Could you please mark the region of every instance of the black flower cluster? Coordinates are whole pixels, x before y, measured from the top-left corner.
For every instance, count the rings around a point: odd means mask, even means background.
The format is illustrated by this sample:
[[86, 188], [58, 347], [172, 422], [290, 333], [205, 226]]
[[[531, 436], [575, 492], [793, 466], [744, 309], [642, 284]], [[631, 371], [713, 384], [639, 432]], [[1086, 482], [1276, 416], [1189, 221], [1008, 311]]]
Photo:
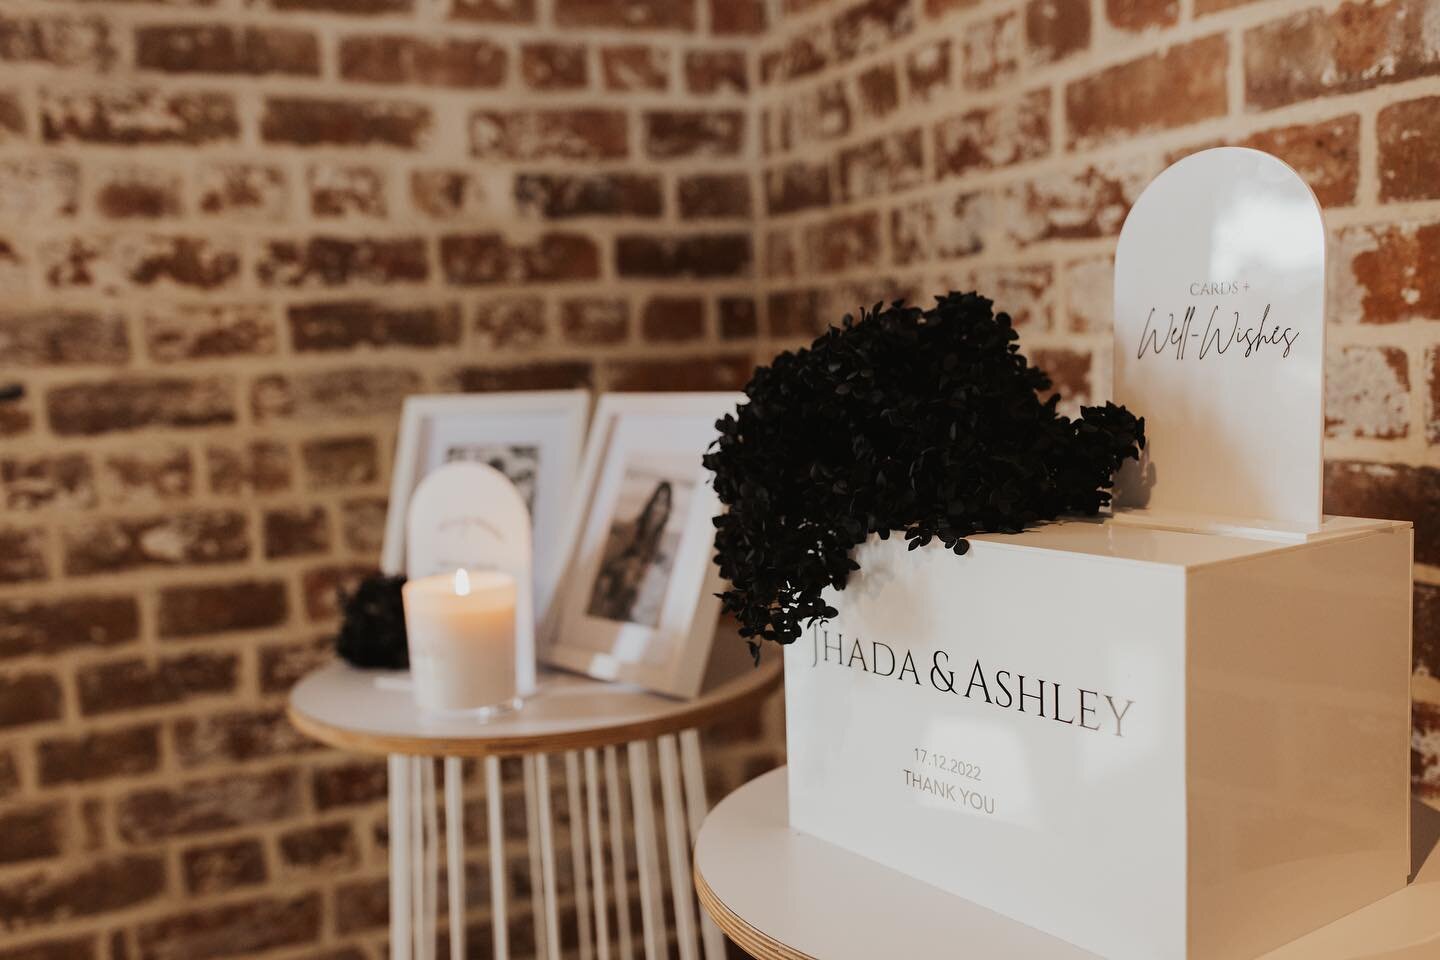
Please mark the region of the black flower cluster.
[[1057, 396], [1042, 401], [1037, 392], [1050, 388], [1049, 378], [1020, 353], [1011, 318], [976, 293], [950, 293], [928, 310], [897, 303], [848, 316], [807, 348], [782, 354], [756, 371], [745, 391], [748, 401], [717, 423], [720, 438], [703, 460], [727, 509], [716, 520], [716, 562], [732, 587], [722, 594], [724, 609], [737, 617], [757, 659], [762, 638], [788, 645], [800, 636], [803, 624], [837, 615], [821, 598], [824, 587], [843, 588], [856, 565], [851, 551], [870, 535], [902, 530], [912, 549], [937, 538], [960, 555], [968, 550], [967, 536], [983, 532], [1013, 532], [1063, 514], [1093, 514], [1109, 501], [1113, 473], [1144, 446], [1143, 420], [1114, 404], [1084, 408], [1076, 421], [1056, 414]]
[[352, 665], [361, 668], [402, 669], [409, 667], [407, 634], [402, 601], [402, 589], [407, 577], [376, 574], [363, 579], [351, 593], [340, 592], [343, 620], [336, 642], [336, 650], [340, 657]]

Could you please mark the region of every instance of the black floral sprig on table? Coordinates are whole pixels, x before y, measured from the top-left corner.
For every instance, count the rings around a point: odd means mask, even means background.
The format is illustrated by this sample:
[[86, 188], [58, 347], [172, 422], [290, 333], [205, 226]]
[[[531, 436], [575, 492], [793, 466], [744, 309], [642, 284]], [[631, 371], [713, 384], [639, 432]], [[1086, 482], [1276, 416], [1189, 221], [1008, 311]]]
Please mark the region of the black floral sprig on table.
[[408, 645], [401, 590], [407, 577], [375, 574], [364, 578], [351, 593], [340, 592], [343, 620], [336, 642], [336, 650], [340, 657], [353, 666], [370, 669], [404, 669], [409, 666]]
[[736, 616], [757, 660], [762, 639], [787, 644], [799, 638], [805, 624], [837, 615], [821, 596], [824, 587], [843, 588], [857, 566], [851, 552], [870, 535], [902, 531], [912, 550], [937, 538], [960, 555], [968, 550], [967, 536], [984, 532], [1014, 532], [1064, 514], [1093, 514], [1109, 502], [1113, 475], [1125, 459], [1137, 457], [1144, 444], [1143, 420], [1114, 404], [1082, 408], [1079, 420], [1057, 414], [1058, 396], [1039, 399], [1051, 380], [1020, 353], [1011, 318], [976, 293], [950, 293], [927, 310], [897, 302], [844, 318], [806, 349], [783, 353], [756, 372], [745, 390], [748, 401], [717, 423], [720, 437], [704, 459], [726, 511], [716, 518], [716, 562], [731, 587], [722, 594], [724, 610]]

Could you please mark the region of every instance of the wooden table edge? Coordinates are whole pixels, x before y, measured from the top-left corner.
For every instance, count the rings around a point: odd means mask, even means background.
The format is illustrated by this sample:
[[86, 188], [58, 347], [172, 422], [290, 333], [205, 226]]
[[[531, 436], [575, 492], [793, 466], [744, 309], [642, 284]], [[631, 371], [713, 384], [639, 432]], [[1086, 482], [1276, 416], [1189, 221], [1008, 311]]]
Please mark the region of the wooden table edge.
[[404, 754], [417, 756], [482, 758], [489, 756], [516, 756], [577, 750], [617, 745], [710, 725], [729, 711], [761, 701], [778, 687], [783, 676], [780, 657], [772, 657], [770, 661], [690, 701], [676, 701], [676, 709], [656, 717], [572, 731], [492, 739], [482, 736], [422, 736], [376, 733], [339, 727], [305, 714], [290, 700], [286, 708], [288, 719], [300, 732], [328, 746], [350, 751], [380, 755]]
[[818, 960], [810, 955], [796, 950], [749, 924], [730, 909], [714, 892], [705, 880], [697, 863], [692, 872], [698, 900], [704, 910], [721, 930], [728, 937], [756, 960]]

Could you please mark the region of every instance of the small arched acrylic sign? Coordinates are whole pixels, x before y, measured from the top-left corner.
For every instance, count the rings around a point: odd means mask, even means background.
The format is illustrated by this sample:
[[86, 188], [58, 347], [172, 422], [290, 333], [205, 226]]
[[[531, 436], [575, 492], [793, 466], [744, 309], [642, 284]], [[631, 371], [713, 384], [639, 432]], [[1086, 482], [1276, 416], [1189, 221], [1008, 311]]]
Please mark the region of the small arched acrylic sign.
[[1148, 447], [1140, 464], [1128, 464], [1117, 481], [1117, 508], [1143, 508], [1143, 515], [1157, 519], [1192, 518], [1303, 534], [1319, 530], [1321, 519], [1325, 325], [1325, 236], [1320, 207], [1308, 185], [1284, 162], [1259, 150], [1225, 147], [1197, 152], [1166, 169], [1146, 188], [1131, 210], [1119, 238], [1115, 264], [1114, 399], [1145, 418]]
[[530, 517], [523, 498], [515, 486], [502, 472], [479, 462], [451, 462], [433, 469], [418, 485], [408, 507], [407, 576], [412, 578], [451, 573], [458, 569], [495, 569], [510, 573], [517, 581], [516, 636], [519, 692], [524, 696], [535, 690], [535, 598]]

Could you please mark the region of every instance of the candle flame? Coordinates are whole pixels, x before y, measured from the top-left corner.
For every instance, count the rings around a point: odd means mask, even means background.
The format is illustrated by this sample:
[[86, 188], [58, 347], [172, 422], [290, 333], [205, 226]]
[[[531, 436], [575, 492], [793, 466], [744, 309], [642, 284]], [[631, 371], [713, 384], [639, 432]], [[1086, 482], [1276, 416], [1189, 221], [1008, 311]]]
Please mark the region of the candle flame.
[[463, 596], [469, 595], [471, 588], [468, 573], [464, 568], [458, 568], [455, 574], [454, 587], [456, 595]]

